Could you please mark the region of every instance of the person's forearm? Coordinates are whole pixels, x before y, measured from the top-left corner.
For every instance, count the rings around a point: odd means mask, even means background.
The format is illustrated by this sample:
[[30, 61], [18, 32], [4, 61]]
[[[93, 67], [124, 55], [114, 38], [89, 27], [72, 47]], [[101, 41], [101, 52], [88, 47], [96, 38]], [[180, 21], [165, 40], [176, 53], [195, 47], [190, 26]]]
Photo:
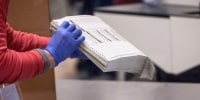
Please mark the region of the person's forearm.
[[38, 48], [42, 49], [46, 47], [46, 46], [50, 40], [50, 37], [39, 36], [39, 35], [31, 33], [23, 32], [14, 30], [7, 22], [7, 41], [8, 45], [7, 43], [8, 48], [18, 51], [22, 52], [27, 51]]
[[55, 61], [53, 57], [48, 51], [44, 50], [45, 51], [50, 63], [50, 65], [49, 69], [56, 67], [55, 66]]
[[0, 65], [0, 83], [12, 83], [20, 80], [34, 77], [41, 74], [46, 73], [44, 72], [45, 66], [44, 68], [45, 62], [43, 58], [38, 52], [34, 50], [26, 52], [17, 52], [13, 50], [7, 49], [5, 50], [0, 50], [0, 60], [1, 58]]
[[55, 61], [52, 55], [47, 51], [43, 49], [38, 49], [40, 48], [36, 49], [35, 49], [42, 57], [44, 62], [44, 66], [43, 73], [45, 73], [50, 69], [55, 67]]

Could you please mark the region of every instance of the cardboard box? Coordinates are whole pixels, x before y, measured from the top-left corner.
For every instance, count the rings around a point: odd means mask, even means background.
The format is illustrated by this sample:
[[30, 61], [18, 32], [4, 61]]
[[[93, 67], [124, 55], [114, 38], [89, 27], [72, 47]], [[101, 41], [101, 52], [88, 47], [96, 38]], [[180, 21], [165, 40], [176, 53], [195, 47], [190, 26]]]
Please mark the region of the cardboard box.
[[14, 0], [10, 0], [9, 6], [8, 19], [9, 23], [10, 21], [11, 26], [15, 27], [13, 28], [15, 29], [27, 32], [31, 32], [46, 36], [51, 36], [50, 32], [49, 31], [49, 21], [50, 23], [49, 15], [48, 0]]
[[[36, 33], [40, 35], [47, 36], [51, 36], [49, 28], [49, 11], [48, 0], [10, 0], [9, 11], [8, 16], [8, 20], [11, 25], [14, 29], [23, 31], [28, 32]], [[54, 70], [50, 70], [48, 73], [34, 78], [32, 79], [24, 80], [19, 82], [20, 87], [22, 92], [22, 95], [24, 100], [55, 100], [56, 98], [55, 89]]]

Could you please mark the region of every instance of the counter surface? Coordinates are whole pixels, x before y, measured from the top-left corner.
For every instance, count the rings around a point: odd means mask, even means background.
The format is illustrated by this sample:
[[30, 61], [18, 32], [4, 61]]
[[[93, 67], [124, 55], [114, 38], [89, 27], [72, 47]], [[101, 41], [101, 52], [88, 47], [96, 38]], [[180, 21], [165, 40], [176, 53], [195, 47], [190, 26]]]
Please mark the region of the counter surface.
[[112, 81], [91, 81], [71, 80], [56, 80], [56, 86], [57, 100], [192, 100], [199, 100], [200, 98], [200, 94], [199, 96], [200, 90], [200, 84], [193, 84], [173, 83], [166, 83], [146, 82], [136, 82], [130, 81], [132, 82]]
[[[141, 15], [150, 16], [161, 17], [178, 16], [189, 17], [200, 18], [199, 9], [198, 7], [191, 6], [175, 5], [163, 5], [156, 7], [149, 7], [142, 5], [144, 4], [139, 3], [137, 4], [132, 4], [118, 5], [114, 6], [100, 7], [95, 10], [97, 12], [115, 13], [124, 14], [128, 14]], [[196, 12], [199, 14], [187, 14], [190, 13], [194, 13], [192, 12]]]

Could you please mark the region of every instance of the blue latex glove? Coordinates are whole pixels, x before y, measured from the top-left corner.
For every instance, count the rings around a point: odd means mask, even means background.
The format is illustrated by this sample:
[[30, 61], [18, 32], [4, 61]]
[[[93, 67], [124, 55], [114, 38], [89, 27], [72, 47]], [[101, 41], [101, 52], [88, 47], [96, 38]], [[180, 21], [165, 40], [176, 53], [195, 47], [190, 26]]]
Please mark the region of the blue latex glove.
[[63, 22], [62, 24], [56, 31], [52, 37], [50, 41], [45, 49], [46, 50], [52, 55], [55, 61], [56, 66], [61, 62], [67, 58], [68, 57], [70, 57], [73, 52], [77, 49], [78, 49], [79, 45], [86, 39], [84, 38], [86, 37], [82, 36], [82, 32], [81, 30], [76, 28], [74, 24], [69, 24], [69, 22], [65, 22], [67, 21]]
[[71, 54], [71, 58], [79, 58], [87, 60], [88, 58], [84, 55], [86, 54], [84, 54], [78, 49], [77, 49]]

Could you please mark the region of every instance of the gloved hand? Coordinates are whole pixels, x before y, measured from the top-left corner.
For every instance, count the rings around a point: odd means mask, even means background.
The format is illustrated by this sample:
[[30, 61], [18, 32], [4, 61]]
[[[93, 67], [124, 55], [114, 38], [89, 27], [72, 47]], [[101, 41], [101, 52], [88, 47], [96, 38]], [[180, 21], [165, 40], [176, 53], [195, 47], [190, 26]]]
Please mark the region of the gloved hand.
[[56, 31], [52, 37], [50, 41], [45, 49], [46, 50], [52, 55], [55, 61], [55, 66], [56, 66], [61, 62], [71, 55], [77, 48], [78, 50], [79, 45], [86, 39], [84, 38], [86, 37], [82, 36], [82, 32], [81, 30], [76, 28], [74, 24], [69, 24], [69, 22], [65, 21], [65, 23], [64, 21]]
[[86, 54], [84, 54], [78, 49], [77, 49], [71, 54], [71, 58], [79, 58], [87, 60], [88, 58], [84, 55]]

